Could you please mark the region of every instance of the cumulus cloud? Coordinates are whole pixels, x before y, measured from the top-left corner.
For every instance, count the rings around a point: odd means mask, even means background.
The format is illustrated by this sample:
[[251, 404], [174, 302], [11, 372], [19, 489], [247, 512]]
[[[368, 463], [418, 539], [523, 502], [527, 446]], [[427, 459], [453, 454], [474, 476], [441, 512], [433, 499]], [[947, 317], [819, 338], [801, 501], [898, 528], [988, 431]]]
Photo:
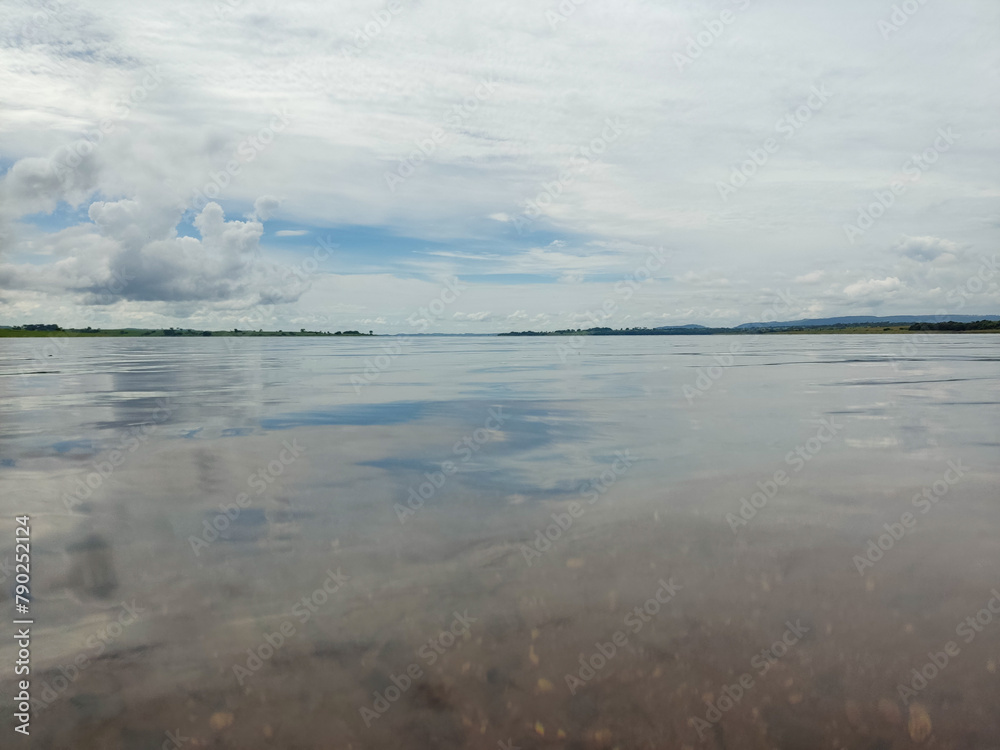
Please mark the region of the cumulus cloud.
[[178, 236], [177, 225], [183, 212], [181, 208], [150, 205], [140, 200], [126, 199], [112, 202], [94, 202], [87, 211], [97, 232], [79, 226], [56, 236], [61, 246], [71, 237], [75, 248], [73, 255], [51, 265], [0, 265], [0, 277], [8, 288], [17, 290], [74, 293], [82, 305], [111, 305], [121, 301], [195, 303], [213, 304], [241, 300], [246, 303], [276, 304], [296, 301], [309, 286], [299, 277], [273, 264], [256, 261], [263, 225], [256, 221], [227, 221], [218, 203], [208, 203], [192, 222], [201, 238]]
[[51, 213], [61, 201], [76, 207], [97, 189], [100, 183], [101, 165], [96, 154], [91, 152], [80, 158], [74, 168], [48, 157], [28, 157], [15, 162], [0, 180], [0, 255], [10, 251], [17, 237], [15, 222], [25, 215], [37, 213]]
[[97, 201], [91, 204], [88, 210], [88, 215], [103, 235], [117, 241], [123, 249], [138, 249], [152, 240], [164, 240], [175, 236], [175, 229], [183, 211], [180, 207], [167, 208], [152, 205], [139, 200], [124, 199], [114, 202]]
[[273, 196], [260, 196], [254, 202], [254, 210], [251, 218], [260, 221], [265, 221], [271, 219], [280, 206], [281, 201]]
[[945, 261], [954, 261], [959, 254], [960, 249], [957, 243], [941, 238], [929, 236], [920, 237], [904, 237], [897, 243], [895, 250], [905, 256], [920, 262]]

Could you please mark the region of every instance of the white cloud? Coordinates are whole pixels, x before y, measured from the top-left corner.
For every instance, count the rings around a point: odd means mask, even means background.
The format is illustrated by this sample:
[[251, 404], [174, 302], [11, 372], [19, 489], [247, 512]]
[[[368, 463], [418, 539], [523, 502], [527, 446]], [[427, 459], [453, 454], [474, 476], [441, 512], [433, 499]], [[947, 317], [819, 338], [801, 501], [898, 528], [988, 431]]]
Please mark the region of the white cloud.
[[184, 307], [194, 303], [210, 307], [240, 302], [244, 305], [295, 302], [308, 287], [301, 279], [257, 258], [263, 228], [261, 222], [226, 221], [221, 206], [210, 202], [192, 221], [202, 239], [177, 235], [176, 226], [181, 216], [180, 208], [151, 205], [139, 200], [124, 199], [116, 202], [94, 202], [88, 212], [97, 232], [79, 226], [53, 235], [50, 240], [65, 249], [64, 238], [73, 241], [73, 252], [52, 265], [8, 264], [0, 266], [0, 281], [7, 289], [74, 295], [80, 305], [111, 305], [126, 301], [153, 303], [172, 302]]
[[814, 271], [798, 276], [794, 280], [795, 283], [806, 284], [813, 284], [817, 283], [823, 279], [825, 275], [825, 271], [817, 270], [819, 271]]
[[254, 210], [252, 214], [249, 218], [260, 221], [264, 221], [272, 218], [280, 206], [280, 200], [272, 196], [260, 196], [254, 202]]
[[941, 238], [929, 236], [922, 237], [904, 237], [896, 244], [896, 250], [903, 255], [919, 262], [944, 261], [955, 261], [960, 251], [957, 243]]
[[482, 311], [478, 312], [472, 313], [455, 312], [452, 318], [457, 321], [469, 321], [478, 322], [491, 319], [491, 314], [489, 311]]
[[882, 279], [871, 279], [858, 281], [848, 285], [843, 289], [843, 293], [851, 298], [868, 297], [875, 295], [885, 296], [897, 291], [903, 287], [903, 283], [896, 277], [889, 277]]

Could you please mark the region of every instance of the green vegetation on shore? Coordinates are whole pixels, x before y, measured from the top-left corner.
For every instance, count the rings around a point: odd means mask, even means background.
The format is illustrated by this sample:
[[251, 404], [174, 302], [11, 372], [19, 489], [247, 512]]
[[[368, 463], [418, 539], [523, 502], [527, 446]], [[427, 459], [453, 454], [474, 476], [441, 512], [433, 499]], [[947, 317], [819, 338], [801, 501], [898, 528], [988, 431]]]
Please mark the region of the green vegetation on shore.
[[236, 329], [221, 331], [173, 328], [165, 329], [147, 329], [133, 328], [111, 329], [97, 329], [89, 327], [80, 329], [72, 328], [64, 329], [54, 324], [29, 324], [24, 326], [0, 327], [0, 337], [13, 338], [58, 336], [63, 337], [178, 337], [182, 336], [249, 337], [302, 336], [369, 336], [374, 335], [370, 330], [367, 334], [354, 330], [330, 332], [300, 330], [296, 331], [258, 331]]
[[981, 320], [977, 321], [964, 323], [957, 323], [953, 321], [934, 323], [914, 323], [909, 326], [908, 330], [913, 331], [941, 331], [945, 332], [954, 331], [968, 332], [989, 331], [996, 332], [1000, 327], [1000, 321]]
[[503, 333], [499, 336], [616, 336], [655, 335], [701, 335], [816, 334], [903, 334], [918, 331], [935, 332], [1000, 333], [1000, 321], [981, 320], [972, 322], [915, 323], [909, 324], [857, 323], [811, 326], [753, 327], [725, 328], [685, 327], [639, 328], [615, 329], [604, 327], [585, 329], [567, 329], [550, 332], [540, 332], [530, 331]]

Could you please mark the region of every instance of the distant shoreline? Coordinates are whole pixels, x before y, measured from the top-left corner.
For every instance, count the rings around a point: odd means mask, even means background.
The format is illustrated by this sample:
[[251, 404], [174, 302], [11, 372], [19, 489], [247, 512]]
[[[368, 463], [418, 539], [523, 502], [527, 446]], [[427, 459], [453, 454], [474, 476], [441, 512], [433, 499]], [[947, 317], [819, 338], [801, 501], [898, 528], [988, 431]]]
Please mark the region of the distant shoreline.
[[379, 334], [350, 331], [325, 332], [319, 331], [263, 331], [235, 330], [215, 331], [191, 329], [141, 329], [133, 328], [111, 329], [64, 329], [53, 326], [44, 326], [0, 328], [0, 338], [75, 337], [103, 337], [118, 338], [141, 337], [340, 337], [383, 337], [406, 336], [434, 337], [463, 336], [519, 337], [568, 336], [693, 336], [716, 335], [779, 335], [824, 334], [857, 335], [926, 333], [1000, 333], [1000, 321], [981, 320], [972, 322], [947, 321], [938, 323], [922, 323], [885, 325], [881, 323], [804, 326], [711, 328], [701, 327], [678, 327], [617, 329], [607, 328], [569, 329], [547, 332], [532, 331], [472, 334]]
[[1000, 333], [1000, 321], [985, 320], [973, 322], [955, 322], [899, 324], [885, 325], [881, 323], [804, 326], [709, 328], [702, 327], [692, 328], [688, 327], [648, 329], [644, 328], [624, 329], [596, 328], [538, 332], [533, 331], [502, 333], [499, 336], [655, 336], [741, 335], [856, 334], [860, 335], [883, 334], [905, 334], [921, 332], [932, 333]]
[[46, 328], [42, 329], [0, 328], [0, 338], [70, 337], [163, 337], [167, 338], [182, 337], [283, 337], [287, 336], [302, 337], [372, 337], [376, 334], [353, 331], [323, 332], [317, 331], [248, 331], [240, 330], [214, 331], [190, 329], [137, 329], [133, 328], [115, 329], [78, 329]]

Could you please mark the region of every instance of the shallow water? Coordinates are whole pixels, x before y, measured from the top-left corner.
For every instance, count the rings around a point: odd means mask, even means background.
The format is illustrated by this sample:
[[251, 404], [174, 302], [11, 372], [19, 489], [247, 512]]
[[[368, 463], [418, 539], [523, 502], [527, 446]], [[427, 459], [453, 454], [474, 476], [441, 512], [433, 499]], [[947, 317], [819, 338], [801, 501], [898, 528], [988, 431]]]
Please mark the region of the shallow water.
[[[30, 514], [32, 535], [31, 739], [19, 738], [5, 697], [2, 746], [135, 749], [168, 747], [393, 748], [999, 748], [1000, 684], [1000, 338], [990, 335], [878, 336], [646, 337], [550, 338], [280, 339], [32, 339], [0, 341], [0, 555], [4, 613], [13, 613], [14, 515]], [[3, 696], [13, 696], [16, 646], [0, 639]]]

